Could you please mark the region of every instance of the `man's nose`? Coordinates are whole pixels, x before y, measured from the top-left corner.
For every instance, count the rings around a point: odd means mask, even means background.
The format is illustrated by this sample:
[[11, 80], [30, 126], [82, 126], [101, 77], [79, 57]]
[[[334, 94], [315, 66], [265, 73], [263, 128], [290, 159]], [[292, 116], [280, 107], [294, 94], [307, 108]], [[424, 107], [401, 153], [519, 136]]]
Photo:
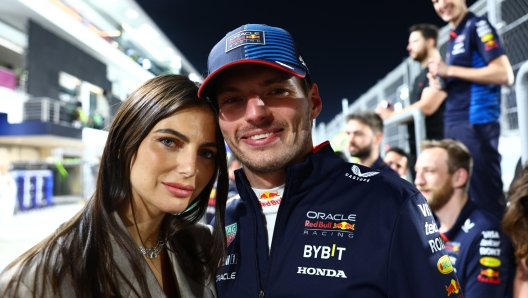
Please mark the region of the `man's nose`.
[[252, 95], [247, 101], [246, 112], [245, 117], [248, 122], [260, 122], [266, 118], [270, 115], [270, 111], [261, 97], [257, 95]]

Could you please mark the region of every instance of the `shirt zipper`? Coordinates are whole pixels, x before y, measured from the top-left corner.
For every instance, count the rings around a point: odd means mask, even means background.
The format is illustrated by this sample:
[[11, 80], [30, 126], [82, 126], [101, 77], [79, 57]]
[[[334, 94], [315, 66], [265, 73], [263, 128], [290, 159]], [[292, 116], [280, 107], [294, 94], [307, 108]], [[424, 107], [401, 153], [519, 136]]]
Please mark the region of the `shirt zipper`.
[[[285, 213], [282, 210], [286, 209], [285, 203], [286, 201], [285, 199], [288, 193], [289, 188], [288, 186], [288, 182], [293, 180], [287, 172], [286, 182], [282, 198], [281, 199], [281, 203], [278, 210], [274, 229], [272, 238], [272, 242], [269, 255], [268, 266], [266, 276], [266, 287], [269, 287], [269, 282], [273, 257], [273, 253], [276, 251], [273, 248], [277, 246], [277, 240], [282, 239], [282, 230], [276, 228], [280, 226], [281, 213]], [[262, 289], [259, 298], [264, 297], [264, 292]]]

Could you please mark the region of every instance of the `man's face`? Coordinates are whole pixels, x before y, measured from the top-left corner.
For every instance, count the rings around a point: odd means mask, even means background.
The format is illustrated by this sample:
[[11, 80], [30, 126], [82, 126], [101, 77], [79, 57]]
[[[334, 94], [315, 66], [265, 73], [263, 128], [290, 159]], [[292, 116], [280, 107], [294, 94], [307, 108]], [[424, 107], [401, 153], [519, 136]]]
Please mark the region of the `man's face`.
[[401, 155], [393, 151], [389, 151], [385, 156], [383, 161], [387, 164], [402, 177], [406, 176], [408, 170], [407, 167], [408, 162], [407, 157]]
[[283, 71], [268, 66], [256, 64], [243, 64], [226, 69], [220, 76], [216, 85], [216, 96], [219, 107], [220, 125], [223, 134], [228, 145], [244, 166], [252, 172], [261, 174], [272, 173], [282, 169], [286, 166], [303, 161], [305, 157], [312, 149], [311, 126], [312, 120], [319, 114], [321, 107], [321, 102], [316, 85], [307, 95], [302, 86], [302, 80]]
[[360, 121], [356, 120], [349, 120], [345, 129], [348, 136], [349, 150], [351, 156], [359, 158], [367, 158], [372, 154], [373, 146], [375, 146], [375, 135], [370, 127], [366, 124]]
[[442, 208], [451, 198], [454, 192], [453, 175], [448, 172], [448, 156], [446, 150], [441, 148], [429, 148], [422, 151], [418, 157], [415, 168], [416, 172], [415, 184], [427, 200], [432, 210], [436, 211]]
[[465, 0], [432, 0], [435, 10], [440, 17], [447, 23], [458, 23], [462, 18], [467, 7]]
[[408, 42], [407, 51], [409, 52], [409, 56], [414, 60], [420, 62], [421, 62], [428, 57], [427, 56], [428, 51], [426, 39], [425, 39], [420, 31], [415, 31], [410, 34]]

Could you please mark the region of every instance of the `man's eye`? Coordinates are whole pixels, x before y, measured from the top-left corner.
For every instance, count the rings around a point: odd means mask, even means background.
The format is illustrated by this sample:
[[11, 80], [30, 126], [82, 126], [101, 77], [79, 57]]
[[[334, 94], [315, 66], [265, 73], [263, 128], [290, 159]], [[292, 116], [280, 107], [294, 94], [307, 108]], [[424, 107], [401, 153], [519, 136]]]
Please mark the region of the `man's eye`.
[[237, 102], [241, 100], [242, 99], [235, 97], [231, 97], [233, 98], [229, 98], [223, 101], [223, 104], [229, 104]]
[[274, 89], [269, 93], [274, 95], [283, 94], [287, 92], [287, 91], [283, 89], [278, 88]]

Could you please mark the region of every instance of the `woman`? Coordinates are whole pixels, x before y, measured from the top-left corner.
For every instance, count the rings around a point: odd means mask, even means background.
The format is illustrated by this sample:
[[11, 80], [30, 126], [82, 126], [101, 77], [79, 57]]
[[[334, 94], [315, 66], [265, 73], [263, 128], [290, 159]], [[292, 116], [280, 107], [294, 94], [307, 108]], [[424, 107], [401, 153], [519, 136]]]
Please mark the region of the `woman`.
[[513, 298], [528, 297], [528, 165], [522, 171], [519, 178], [513, 184], [510, 190], [509, 200], [509, 204], [503, 219], [502, 223], [504, 231], [512, 237], [515, 247], [515, 256], [518, 263], [514, 281]]
[[[51, 235], [10, 264], [0, 277], [0, 295], [10, 297], [208, 297], [216, 297], [213, 277], [225, 251], [224, 213], [228, 182], [224, 142], [218, 126], [218, 117], [211, 104], [197, 98], [197, 86], [183, 75], [162, 75], [149, 80], [132, 93], [122, 104], [110, 128], [105, 148], [102, 157], [94, 195], [87, 203], [85, 208]], [[198, 222], [205, 212], [209, 195], [218, 175], [218, 182], [214, 233]]]

